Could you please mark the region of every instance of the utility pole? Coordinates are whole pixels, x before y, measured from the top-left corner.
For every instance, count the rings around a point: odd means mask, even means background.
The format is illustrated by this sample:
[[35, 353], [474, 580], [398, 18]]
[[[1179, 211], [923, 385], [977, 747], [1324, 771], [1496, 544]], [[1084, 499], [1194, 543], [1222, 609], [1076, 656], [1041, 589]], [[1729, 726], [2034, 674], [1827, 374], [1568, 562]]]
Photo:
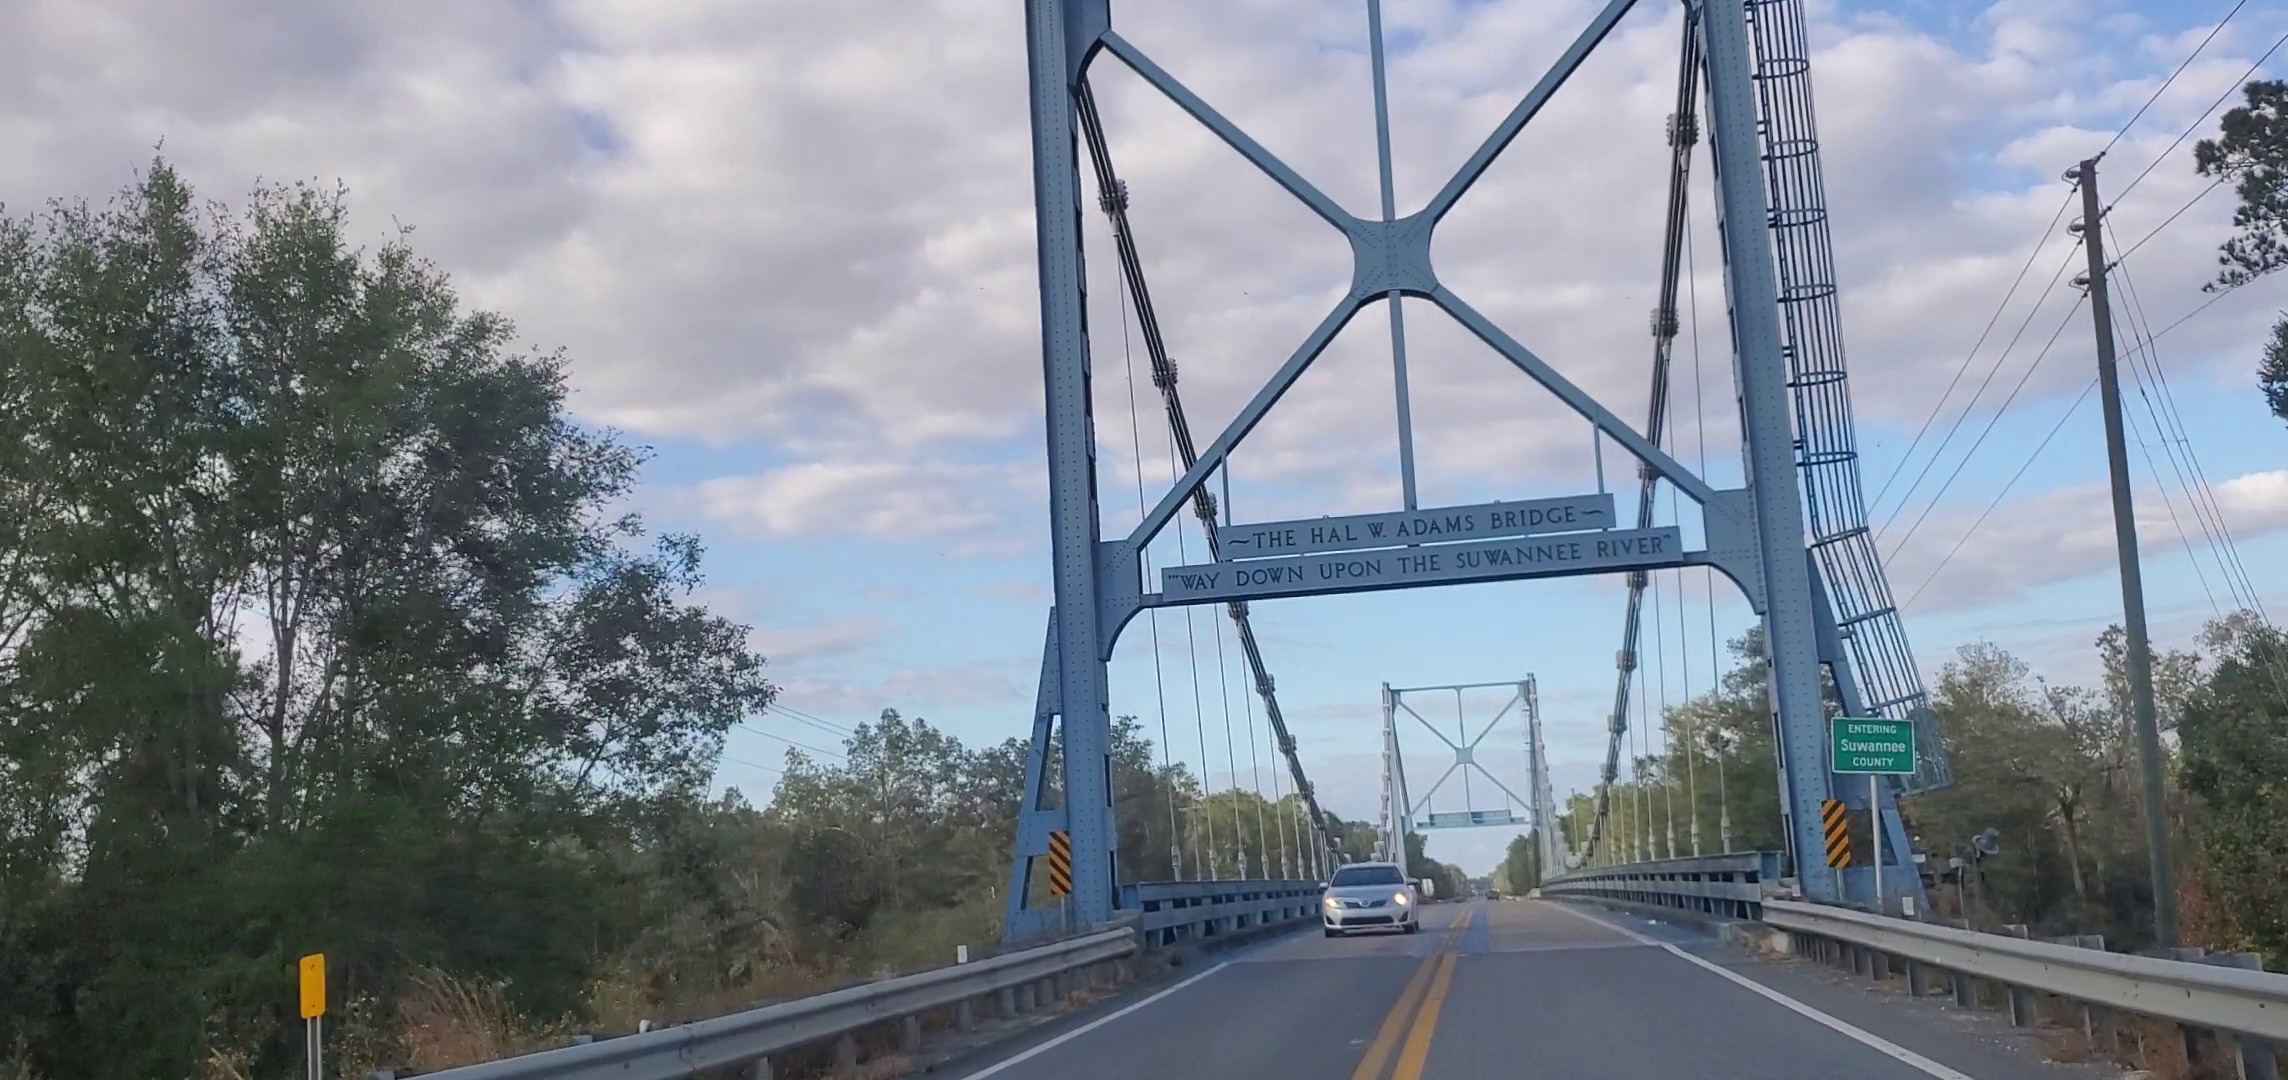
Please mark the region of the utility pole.
[[2156, 939], [2160, 947], [2175, 947], [2179, 939], [2177, 906], [2167, 832], [2165, 794], [2151, 676], [2150, 650], [2124, 436], [2124, 428], [2103, 242], [2103, 210], [2097, 188], [2097, 157], [2082, 161], [2070, 176], [2080, 184], [2084, 213], [2080, 228], [2088, 257], [2087, 281], [2094, 320], [2098, 370], [2107, 446], [2127, 642], [2126, 664], [2132, 711], [2139, 743], [2150, 870], [2154, 894]]

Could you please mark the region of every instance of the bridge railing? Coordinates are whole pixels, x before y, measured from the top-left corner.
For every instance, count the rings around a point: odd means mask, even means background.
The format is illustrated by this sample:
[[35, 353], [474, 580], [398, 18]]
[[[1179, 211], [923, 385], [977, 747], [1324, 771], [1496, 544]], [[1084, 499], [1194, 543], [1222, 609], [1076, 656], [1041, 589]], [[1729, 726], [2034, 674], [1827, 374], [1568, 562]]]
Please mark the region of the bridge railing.
[[2251, 1080], [2278, 1080], [2278, 1043], [2288, 1039], [2288, 974], [2265, 972], [2256, 953], [2208, 953], [2194, 947], [2137, 955], [2106, 952], [2102, 938], [2092, 935], [2032, 941], [2025, 926], [2006, 927], [2003, 934], [1974, 931], [1961, 921], [1917, 921], [1855, 908], [1799, 901], [1781, 884], [1779, 854], [1755, 852], [1640, 863], [1578, 871], [1544, 881], [1540, 892], [1551, 898], [1616, 902], [1694, 912], [1740, 921], [1746, 931], [1780, 936], [1771, 944], [1881, 980], [1899, 976], [1914, 996], [1950, 990], [1959, 1005], [1973, 1008], [1990, 1001], [2019, 1026], [2033, 1026], [2041, 1000], [2050, 999], [2075, 1015], [2091, 1048], [2109, 1053], [2123, 1034], [2120, 1017], [2147, 1017], [2177, 1025], [2189, 1060], [2226, 1065], [2225, 1075]]
[[1323, 889], [1321, 882], [1305, 880], [1241, 880], [1233, 881], [1191, 881], [1139, 883], [1123, 886], [1120, 906], [1124, 913], [1135, 912], [1147, 947], [1156, 948], [1250, 933], [1318, 917]]
[[1736, 852], [1584, 869], [1545, 879], [1539, 887], [1543, 896], [1578, 899], [1599, 899], [1674, 909], [1733, 919], [1757, 919], [1766, 899], [1783, 894], [1781, 883], [1782, 856], [1775, 852]]
[[965, 1031], [975, 1022], [974, 1003], [993, 998], [1001, 1015], [1024, 1013], [1051, 1004], [1082, 983], [1120, 977], [1119, 963], [1140, 949], [1136, 930], [1124, 927], [960, 964], [770, 1005], [722, 1017], [479, 1064], [419, 1074], [425, 1080], [667, 1080], [738, 1070], [741, 1077], [771, 1077], [771, 1058], [799, 1049], [832, 1042], [838, 1070], [855, 1067], [859, 1032], [895, 1023], [905, 1051], [919, 1049], [922, 1015], [950, 1009], [956, 1027]]
[[2224, 1075], [2253, 1080], [2278, 1080], [2278, 1043], [2288, 1040], [2288, 974], [2264, 972], [2257, 954], [2180, 948], [2139, 955], [2106, 952], [2102, 938], [2092, 935], [2044, 941], [2028, 939], [2025, 926], [2010, 926], [2005, 934], [1974, 931], [1959, 923], [1922, 922], [1834, 906], [1773, 899], [1762, 904], [1762, 925], [1788, 935], [1790, 952], [1824, 960], [1881, 981], [1897, 973], [1914, 996], [1949, 988], [1959, 1006], [1974, 1007], [1991, 997], [2017, 1027], [2034, 1025], [2040, 995], [2056, 999], [2075, 1012], [2090, 1047], [2106, 1053], [2122, 1035], [2114, 1017], [2124, 1014], [2157, 1018], [2178, 1024], [2186, 1056], [2195, 1064], [2217, 1063]]
[[[768, 1005], [740, 1013], [485, 1063], [417, 1074], [427, 1080], [663, 1080], [741, 1069], [740, 1076], [769, 1077], [771, 1059], [803, 1048], [833, 1044], [837, 1068], [855, 1067], [860, 1032], [895, 1025], [906, 1053], [919, 1049], [924, 1015], [951, 1013], [955, 1028], [966, 1031], [976, 1023], [975, 1003], [990, 998], [1001, 1016], [1030, 1012], [1060, 999], [1078, 985], [1124, 976], [1127, 962], [1145, 948], [1228, 940], [1315, 918], [1323, 889], [1318, 881], [1238, 880], [1139, 883], [1125, 886], [1116, 928], [1014, 951], [984, 959]], [[376, 1076], [411, 1076], [409, 1072], [384, 1071]]]

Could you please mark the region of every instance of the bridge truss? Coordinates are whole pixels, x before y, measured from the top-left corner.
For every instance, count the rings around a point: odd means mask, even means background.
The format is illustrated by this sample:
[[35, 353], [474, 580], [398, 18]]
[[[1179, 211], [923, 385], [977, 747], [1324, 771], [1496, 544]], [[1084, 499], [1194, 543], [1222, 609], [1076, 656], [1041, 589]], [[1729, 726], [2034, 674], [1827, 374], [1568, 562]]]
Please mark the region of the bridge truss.
[[[1708, 567], [1735, 582], [1764, 621], [1782, 794], [1791, 852], [1821, 851], [1820, 804], [1840, 789], [1827, 770], [1823, 667], [1856, 705], [1855, 662], [1886, 695], [1879, 707], [1918, 715], [1921, 693], [1865, 538], [1832, 303], [1815, 310], [1805, 285], [1833, 277], [1827, 265], [1803, 265], [1809, 228], [1825, 243], [1825, 216], [1790, 200], [1804, 173], [1789, 161], [1812, 134], [1799, 0], [1687, 0], [1685, 70], [1704, 78], [1747, 484], [1718, 490], [1667, 453], [1655, 429], [1640, 433], [1439, 280], [1430, 260], [1434, 229], [1637, 2], [1610, 0], [1427, 205], [1401, 217], [1392, 203], [1378, 0], [1369, 0], [1384, 197], [1379, 218], [1351, 214], [1113, 29], [1109, 0], [1026, 0], [1054, 589], [1004, 933], [1014, 940], [1043, 931], [1058, 913], [1027, 907], [1031, 860], [1047, 856], [1050, 830], [1067, 829], [1073, 861], [1066, 918], [1083, 928], [1112, 920], [1120, 894], [1111, 796], [1107, 665], [1122, 627], [1148, 608], [1223, 602], [1234, 617], [1283, 754], [1318, 829], [1323, 821], [1245, 621], [1248, 600], [1597, 573]], [[1208, 447], [1195, 453], [1184, 429], [1182, 473], [1126, 536], [1104, 539], [1098, 497], [1082, 235], [1084, 196], [1078, 158], [1084, 142], [1096, 164], [1104, 210], [1125, 209], [1125, 192], [1111, 171], [1086, 74], [1106, 54], [1129, 68], [1350, 241], [1353, 285]], [[1401, 297], [1430, 302], [1638, 460], [1645, 490], [1662, 481], [1700, 508], [1704, 549], [1688, 550], [1676, 525], [1618, 529], [1608, 494], [1416, 511], [1404, 393]], [[1218, 543], [1209, 480], [1351, 319], [1376, 302], [1389, 304], [1400, 391], [1399, 451], [1407, 504], [1404, 512], [1249, 525]], [[1162, 568], [1158, 582], [1145, 582], [1142, 552], [1188, 502], [1211, 536], [1211, 564]], [[1144, 296], [1123, 212], [1114, 230], [1129, 291]], [[1845, 885], [1830, 874], [1802, 874], [1803, 892], [1815, 899], [1839, 898]], [[1183, 426], [1163, 350], [1153, 362], [1174, 426]], [[1049, 747], [1061, 744], [1063, 793], [1053, 804], [1046, 789]], [[1894, 837], [1902, 838], [1890, 789], [1878, 796]], [[1464, 526], [1424, 537], [1424, 515]], [[1797, 48], [1788, 64], [1766, 38]]]
[[[1546, 785], [1539, 782], [1543, 769], [1540, 756], [1538, 692], [1532, 675], [1521, 681], [1398, 688], [1383, 684], [1382, 693], [1384, 768], [1379, 830], [1384, 857], [1405, 864], [1407, 836], [1418, 831], [1459, 828], [1528, 826], [1540, 830], [1551, 819], [1549, 803], [1542, 801]], [[1481, 747], [1513, 711], [1517, 711], [1527, 754], [1528, 795], [1520, 796], [1483, 765]], [[1416, 798], [1408, 782], [1400, 734], [1403, 716], [1412, 719], [1446, 748], [1452, 760], [1435, 781]], [[1473, 733], [1463, 695], [1467, 690], [1506, 689], [1511, 691], [1497, 712]], [[1409, 697], [1441, 696], [1453, 694], [1454, 735], [1407, 703]], [[1457, 776], [1463, 781], [1462, 810], [1424, 813], [1435, 795]], [[1506, 798], [1500, 807], [1479, 808], [1468, 780], [1474, 772]]]

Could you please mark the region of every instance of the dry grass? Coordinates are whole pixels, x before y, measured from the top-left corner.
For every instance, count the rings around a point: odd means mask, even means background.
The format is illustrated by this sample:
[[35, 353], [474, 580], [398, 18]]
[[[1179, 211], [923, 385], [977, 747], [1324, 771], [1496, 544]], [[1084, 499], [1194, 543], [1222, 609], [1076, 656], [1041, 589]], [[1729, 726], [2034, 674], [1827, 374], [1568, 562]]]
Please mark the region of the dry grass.
[[861, 1063], [853, 1075], [858, 1080], [888, 1080], [907, 1075], [917, 1070], [919, 1063], [911, 1057], [901, 1054], [888, 1054], [872, 1058]]
[[0, 1080], [39, 1080], [39, 1074], [34, 1070], [30, 1060], [30, 1052], [27, 1043], [20, 1037], [5, 1059], [0, 1059]]
[[2079, 1027], [2045, 1027], [2036, 1033], [2045, 1055], [2051, 1061], [2070, 1064], [2085, 1063], [2093, 1060], [2094, 1055], [2087, 1039]]
[[2186, 1056], [2180, 1028], [2176, 1023], [2145, 1017], [2135, 1017], [2124, 1020], [2121, 1026], [2133, 1034], [2139, 1060], [2135, 1064], [2145, 1070], [2156, 1080], [2203, 1080], [2208, 1074], [2194, 1065]]
[[570, 1023], [537, 1021], [518, 1012], [509, 1004], [502, 984], [460, 979], [440, 972], [426, 971], [417, 974], [399, 1002], [398, 1048], [410, 1058], [408, 1064], [426, 1071], [498, 1059], [561, 1045], [570, 1034]]

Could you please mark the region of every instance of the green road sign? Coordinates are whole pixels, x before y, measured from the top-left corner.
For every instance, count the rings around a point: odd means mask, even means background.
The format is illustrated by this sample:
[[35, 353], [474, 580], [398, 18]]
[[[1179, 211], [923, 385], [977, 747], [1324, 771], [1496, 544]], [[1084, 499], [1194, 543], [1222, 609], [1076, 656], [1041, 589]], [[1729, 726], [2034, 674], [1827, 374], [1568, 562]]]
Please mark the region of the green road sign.
[[1912, 774], [1915, 770], [1914, 734], [1912, 721], [1881, 718], [1836, 717], [1831, 719], [1830, 735], [1831, 771], [1835, 773], [1862, 774]]

